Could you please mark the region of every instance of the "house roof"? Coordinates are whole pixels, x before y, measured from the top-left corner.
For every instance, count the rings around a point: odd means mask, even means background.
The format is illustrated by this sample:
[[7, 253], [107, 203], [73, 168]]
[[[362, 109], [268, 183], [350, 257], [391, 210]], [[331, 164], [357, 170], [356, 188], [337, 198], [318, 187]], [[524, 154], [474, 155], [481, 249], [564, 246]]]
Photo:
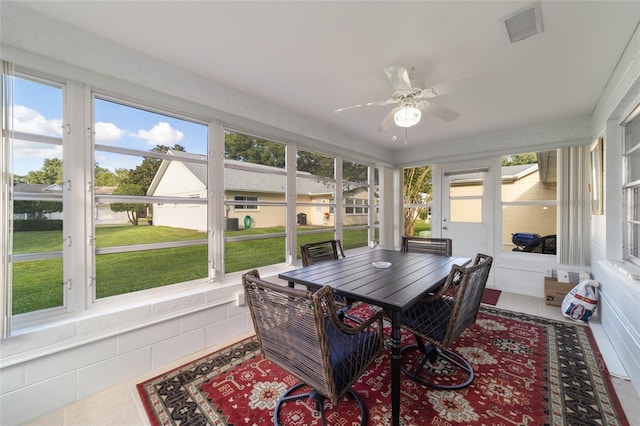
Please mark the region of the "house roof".
[[[284, 194], [286, 187], [286, 178], [284, 169], [270, 166], [234, 160], [224, 159], [225, 167], [224, 171], [225, 187], [226, 191], [273, 193]], [[168, 166], [171, 161], [180, 161], [197, 179], [205, 188], [207, 179], [207, 164], [190, 162], [181, 160], [191, 160], [202, 159], [202, 155], [170, 150], [168, 154], [179, 158], [175, 160], [163, 160], [159, 169], [149, 189], [148, 194], [153, 195]], [[303, 177], [304, 173], [298, 173], [296, 188], [298, 194], [313, 195], [328, 195], [333, 194], [332, 187], [327, 184], [320, 178], [315, 178], [310, 174], [306, 173], [307, 177]]]
[[[538, 171], [538, 164], [527, 164], [523, 165], [502, 166], [501, 170], [501, 176], [502, 182], [512, 182], [520, 179], [525, 176]], [[451, 176], [451, 183], [457, 185], [473, 184], [482, 182], [483, 176], [483, 172], [475, 172], [473, 173], [467, 173]]]
[[14, 187], [14, 192], [23, 192], [38, 193], [54, 191], [58, 192], [62, 191], [62, 186], [57, 184], [39, 184], [21, 183], [17, 183]]

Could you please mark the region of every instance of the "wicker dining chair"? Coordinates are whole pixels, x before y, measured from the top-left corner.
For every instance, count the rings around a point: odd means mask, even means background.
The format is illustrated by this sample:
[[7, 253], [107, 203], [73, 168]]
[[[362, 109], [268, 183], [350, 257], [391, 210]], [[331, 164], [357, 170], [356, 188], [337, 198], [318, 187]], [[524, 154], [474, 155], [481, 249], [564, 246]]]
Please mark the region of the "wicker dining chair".
[[[274, 425], [278, 425], [281, 407], [289, 401], [309, 398], [313, 399], [322, 419], [323, 425], [326, 425], [324, 403], [327, 398], [335, 405], [345, 394], [351, 394], [361, 411], [361, 425], [365, 425], [367, 420], [366, 408], [358, 395], [353, 391], [352, 386], [383, 349], [383, 326], [382, 313], [377, 313], [355, 327], [345, 326], [337, 316], [331, 287], [326, 286], [315, 292], [278, 285], [262, 280], [257, 269], [244, 274], [242, 279], [253, 322], [263, 357], [287, 371], [301, 381], [279, 397], [274, 410]], [[307, 393], [295, 393], [305, 386], [311, 389]]]
[[431, 238], [421, 237], [403, 236], [401, 250], [403, 252], [409, 252], [428, 253], [439, 254], [448, 256], [452, 256], [452, 240], [448, 238]]
[[[471, 364], [460, 355], [448, 349], [451, 343], [475, 322], [483, 293], [492, 265], [493, 257], [478, 253], [472, 266], [464, 267], [454, 264], [443, 287], [434, 294], [427, 297], [402, 315], [402, 328], [414, 334], [416, 344], [406, 346], [401, 349], [403, 359], [402, 370], [406, 375], [421, 384], [438, 389], [459, 389], [468, 386], [474, 380], [474, 372]], [[437, 368], [444, 359], [457, 374], [451, 374], [448, 368]], [[410, 351], [420, 351], [414, 356], [408, 356]], [[451, 289], [455, 289], [455, 295], [451, 297]], [[435, 370], [441, 370], [445, 373], [439, 375]]]
[[[317, 263], [332, 260], [342, 259], [346, 257], [342, 247], [341, 241], [337, 239], [333, 239], [324, 241], [304, 244], [300, 245], [300, 250], [303, 266], [308, 266]], [[362, 323], [362, 319], [358, 317], [348, 314], [348, 312], [353, 306], [353, 302], [347, 298], [335, 294], [334, 296], [339, 306], [338, 314], [341, 319], [346, 318], [356, 323]]]
[[343, 252], [341, 241], [336, 239], [324, 241], [304, 244], [300, 245], [300, 249], [303, 266], [308, 266], [315, 263], [330, 260], [335, 260], [345, 258], [344, 250]]

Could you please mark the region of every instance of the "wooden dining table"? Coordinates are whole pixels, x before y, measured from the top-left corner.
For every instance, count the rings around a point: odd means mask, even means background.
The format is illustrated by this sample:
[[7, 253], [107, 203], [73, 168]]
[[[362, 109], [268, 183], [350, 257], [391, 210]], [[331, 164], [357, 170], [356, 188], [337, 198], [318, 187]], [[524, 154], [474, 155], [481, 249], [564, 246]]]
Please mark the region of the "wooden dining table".
[[287, 271], [279, 274], [279, 278], [288, 281], [290, 286], [298, 284], [317, 289], [329, 284], [339, 294], [353, 301], [360, 301], [384, 308], [391, 317], [391, 390], [392, 424], [398, 426], [400, 422], [401, 342], [401, 320], [403, 312], [419, 302], [422, 297], [435, 289], [445, 281], [453, 265], [465, 265], [472, 260], [468, 258], [420, 253], [410, 253], [381, 249], [374, 249], [354, 255], [350, 255], [343, 259], [327, 261]]

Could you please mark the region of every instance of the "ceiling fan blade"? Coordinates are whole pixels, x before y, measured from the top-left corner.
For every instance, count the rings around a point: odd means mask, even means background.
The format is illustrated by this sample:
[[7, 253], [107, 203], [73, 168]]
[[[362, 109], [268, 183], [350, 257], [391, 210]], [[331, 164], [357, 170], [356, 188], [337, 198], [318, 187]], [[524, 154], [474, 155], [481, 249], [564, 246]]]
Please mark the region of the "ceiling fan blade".
[[341, 112], [347, 110], [354, 109], [362, 107], [377, 106], [381, 106], [399, 102], [399, 100], [393, 99], [385, 99], [387, 100], [376, 101], [360, 104], [346, 107], [340, 108], [334, 110], [335, 113]]
[[448, 121], [452, 121], [457, 119], [461, 114], [457, 112], [438, 104], [433, 103], [429, 103], [421, 109], [426, 112], [431, 114], [443, 120]]
[[467, 76], [459, 79], [458, 79], [436, 85], [426, 90], [430, 90], [433, 92], [433, 96], [437, 96], [452, 92], [459, 91], [491, 82], [495, 79], [495, 75], [492, 71], [487, 71]]
[[385, 117], [381, 123], [378, 128], [378, 131], [384, 131], [388, 129], [393, 125], [394, 121], [394, 114], [402, 107], [398, 106], [400, 107], [393, 108]]
[[412, 91], [413, 89], [410, 78], [409, 71], [403, 67], [392, 66], [390, 67], [385, 67], [384, 70], [394, 89], [397, 91], [399, 90]]

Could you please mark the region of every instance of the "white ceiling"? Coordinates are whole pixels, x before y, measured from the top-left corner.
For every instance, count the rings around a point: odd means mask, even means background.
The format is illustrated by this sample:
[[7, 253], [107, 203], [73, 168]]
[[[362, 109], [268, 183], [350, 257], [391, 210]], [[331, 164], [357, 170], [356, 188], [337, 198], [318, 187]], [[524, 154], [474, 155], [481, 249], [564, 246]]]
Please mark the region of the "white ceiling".
[[393, 90], [382, 68], [393, 65], [415, 68], [415, 77], [430, 86], [489, 70], [495, 76], [488, 84], [437, 97], [433, 101], [463, 114], [450, 123], [424, 113], [421, 123], [407, 130], [411, 145], [440, 142], [566, 118], [583, 117], [591, 114], [616, 64], [640, 20], [640, 1], [545, 1], [541, 2], [543, 33], [514, 44], [505, 41], [502, 19], [532, 2], [513, 1], [333, 2], [155, 1], [129, 2], [125, 1], [91, 2], [28, 1], [21, 4], [41, 13], [117, 43], [187, 69], [218, 82], [295, 111], [391, 150], [407, 146], [393, 139], [405, 140], [404, 130], [395, 126], [381, 133], [377, 127], [393, 105], [375, 106], [335, 113], [333, 109], [388, 98]]

